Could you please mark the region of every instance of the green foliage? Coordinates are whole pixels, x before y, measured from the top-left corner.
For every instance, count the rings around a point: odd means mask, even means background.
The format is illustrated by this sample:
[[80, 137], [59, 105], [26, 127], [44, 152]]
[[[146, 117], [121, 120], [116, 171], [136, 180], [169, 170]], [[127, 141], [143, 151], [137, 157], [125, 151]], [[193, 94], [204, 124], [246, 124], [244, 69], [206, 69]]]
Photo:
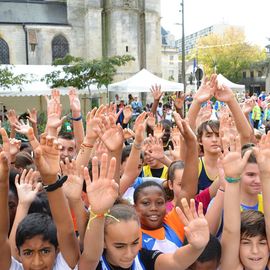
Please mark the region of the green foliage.
[[52, 87], [65, 87], [72, 86], [81, 89], [89, 88], [91, 84], [97, 84], [98, 89], [103, 85], [107, 86], [113, 81], [113, 77], [117, 71], [116, 67], [124, 65], [130, 61], [134, 61], [136, 59], [130, 55], [116, 56], [105, 58], [99, 60], [95, 59], [90, 61], [68, 55], [62, 59], [58, 59], [53, 63], [56, 65], [66, 65], [63, 67], [64, 75], [61, 74], [61, 71], [55, 71], [47, 75], [42, 79], [45, 80], [47, 84], [52, 84]]
[[266, 56], [265, 50], [260, 48], [257, 46], [248, 44], [245, 40], [245, 36], [243, 31], [237, 28], [231, 27], [225, 31], [223, 35], [212, 34], [208, 36], [202, 38], [198, 40], [196, 47], [191, 53], [188, 57], [190, 58], [196, 58], [201, 66], [202, 64], [205, 74], [209, 76], [212, 72], [221, 73], [230, 80], [235, 82], [239, 82], [242, 75], [242, 71], [249, 68], [251, 64], [260, 61], [264, 60]]
[[17, 85], [20, 87], [24, 83], [30, 83], [30, 80], [26, 79], [26, 78], [25, 74], [15, 75], [13, 73], [11, 69], [7, 67], [1, 68], [1, 64], [0, 66], [0, 87], [6, 89], [10, 89], [11, 87], [12, 86]]

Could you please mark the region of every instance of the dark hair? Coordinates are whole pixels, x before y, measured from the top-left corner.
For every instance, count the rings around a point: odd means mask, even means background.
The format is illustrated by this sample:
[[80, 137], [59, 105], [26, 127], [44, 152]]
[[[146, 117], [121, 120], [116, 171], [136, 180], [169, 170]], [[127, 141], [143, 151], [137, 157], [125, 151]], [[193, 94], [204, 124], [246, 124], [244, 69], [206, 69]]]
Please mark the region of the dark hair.
[[20, 152], [16, 155], [15, 163], [15, 167], [17, 168], [30, 169], [31, 167], [35, 167], [34, 165], [34, 161], [32, 157], [28, 152], [24, 151]]
[[46, 214], [37, 213], [33, 213], [28, 215], [19, 223], [16, 233], [16, 245], [19, 251], [22, 245], [23, 245], [25, 241], [31, 239], [36, 236], [42, 236], [43, 241], [48, 241], [57, 248], [58, 247], [57, 234], [56, 227], [51, 218], [51, 217]]
[[134, 207], [127, 203], [116, 203], [110, 210], [110, 216], [107, 216], [105, 220], [105, 234], [106, 232], [106, 226], [118, 222], [117, 220], [121, 221], [121, 220], [125, 221], [134, 220], [140, 224], [139, 218]]
[[[255, 147], [255, 144], [251, 143], [246, 143], [248, 144], [243, 145], [241, 149], [241, 153], [242, 157], [243, 157], [245, 153], [249, 150], [250, 150], [254, 149], [252, 148]], [[254, 152], [252, 152], [249, 157], [247, 163], [257, 164], [256, 156], [255, 156]]]
[[171, 130], [169, 129], [172, 128], [172, 122], [170, 120], [164, 119], [160, 121], [161, 126], [162, 124], [163, 129]]
[[264, 214], [258, 211], [252, 210], [241, 211], [241, 237], [250, 237], [261, 236], [265, 238], [266, 238], [266, 234], [265, 221]]
[[166, 201], [172, 201], [174, 197], [174, 192], [169, 187], [169, 183], [170, 181], [173, 185], [173, 182], [175, 178], [175, 171], [179, 169], [180, 170], [184, 169], [184, 162], [180, 160], [176, 160], [178, 161], [173, 161], [170, 165], [168, 169], [167, 180], [164, 181], [163, 184], [164, 189], [166, 193]]
[[59, 138], [67, 140], [74, 140], [74, 137], [72, 133], [70, 132], [60, 132], [59, 136], [57, 137]]
[[[130, 152], [131, 152], [132, 145], [128, 145], [124, 147], [122, 152], [121, 159], [121, 164], [126, 161], [129, 156], [130, 156]], [[143, 160], [143, 155], [141, 151], [140, 158], [141, 159]]]
[[212, 261], [216, 260], [218, 264], [219, 263], [221, 258], [221, 245], [219, 241], [215, 236], [211, 235], [209, 241], [201, 255], [198, 257], [197, 261], [203, 263], [208, 261]]
[[136, 204], [137, 201], [140, 193], [144, 188], [150, 187], [152, 186], [160, 188], [160, 190], [161, 190], [163, 194], [165, 199], [166, 199], [166, 194], [164, 189], [161, 185], [154, 181], [146, 181], [142, 183], [137, 187], [136, 188], [133, 195], [134, 204]]
[[270, 129], [270, 122], [269, 122], [265, 124], [265, 134], [267, 134]]
[[50, 216], [52, 216], [49, 204], [47, 193], [43, 190], [44, 191], [39, 192], [36, 197], [34, 201], [32, 202], [28, 211], [28, 214], [35, 213], [41, 213], [46, 214]]

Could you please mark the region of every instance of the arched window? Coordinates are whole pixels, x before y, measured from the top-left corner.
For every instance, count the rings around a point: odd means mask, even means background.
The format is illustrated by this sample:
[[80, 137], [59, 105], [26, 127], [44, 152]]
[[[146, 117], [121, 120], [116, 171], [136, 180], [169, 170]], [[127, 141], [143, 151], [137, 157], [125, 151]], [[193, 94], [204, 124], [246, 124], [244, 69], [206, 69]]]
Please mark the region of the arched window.
[[1, 37], [0, 39], [0, 64], [8, 64], [10, 63], [9, 54], [9, 49], [8, 45], [5, 40], [4, 41]]
[[69, 52], [69, 45], [67, 40], [64, 36], [60, 35], [59, 35], [55, 37], [54, 37], [52, 41], [52, 59], [53, 61], [58, 58], [62, 58], [66, 56]]

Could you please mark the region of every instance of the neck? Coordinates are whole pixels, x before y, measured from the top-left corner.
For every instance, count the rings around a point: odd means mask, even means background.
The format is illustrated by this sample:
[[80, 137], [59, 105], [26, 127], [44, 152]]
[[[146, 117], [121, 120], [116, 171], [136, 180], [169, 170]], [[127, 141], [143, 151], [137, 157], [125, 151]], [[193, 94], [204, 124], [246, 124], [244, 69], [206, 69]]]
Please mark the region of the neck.
[[240, 200], [241, 204], [248, 206], [253, 206], [257, 204], [258, 202], [258, 196], [256, 195], [251, 195], [246, 193], [241, 190], [240, 191]]
[[206, 152], [203, 157], [204, 161], [206, 162], [208, 166], [212, 167], [216, 167], [217, 162], [218, 158], [218, 153], [216, 154], [211, 153], [211, 154]]

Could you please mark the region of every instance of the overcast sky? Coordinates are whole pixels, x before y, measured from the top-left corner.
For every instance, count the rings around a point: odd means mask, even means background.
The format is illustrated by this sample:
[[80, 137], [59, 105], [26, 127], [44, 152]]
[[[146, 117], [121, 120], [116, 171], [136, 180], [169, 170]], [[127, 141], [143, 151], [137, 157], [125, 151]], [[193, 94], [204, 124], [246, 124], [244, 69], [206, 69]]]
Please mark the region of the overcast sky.
[[[184, 0], [185, 10], [185, 31], [186, 35], [190, 34], [197, 31], [214, 24], [223, 22], [228, 24], [244, 26], [246, 35], [248, 41], [254, 43], [264, 46], [270, 43], [267, 39], [270, 35], [270, 0], [190, 0]], [[172, 33], [178, 38], [181, 36], [181, 25], [176, 25], [176, 23], [181, 23], [181, 13], [179, 13], [181, 0], [161, 0], [161, 25]]]

